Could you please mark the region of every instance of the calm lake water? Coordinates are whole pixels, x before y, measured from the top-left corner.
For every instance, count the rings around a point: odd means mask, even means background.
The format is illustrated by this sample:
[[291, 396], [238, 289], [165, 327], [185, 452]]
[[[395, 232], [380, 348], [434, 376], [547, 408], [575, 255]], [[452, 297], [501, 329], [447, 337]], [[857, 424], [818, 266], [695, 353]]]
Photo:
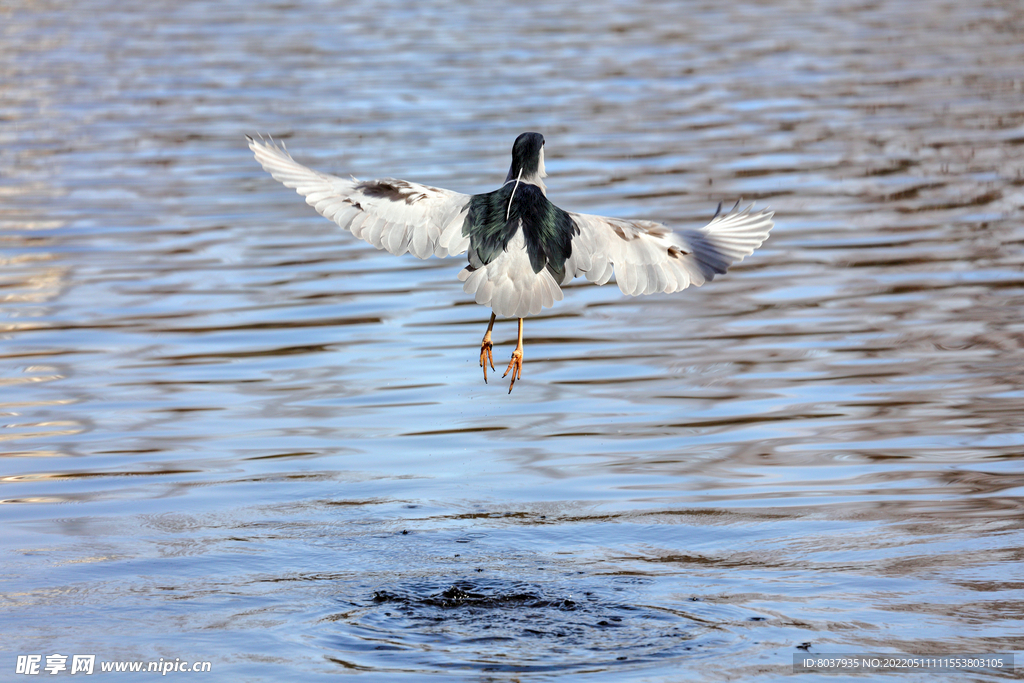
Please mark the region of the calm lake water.
[[[793, 655], [809, 653], [1013, 653], [1024, 663], [1024, 18], [1020, 2], [554, 2], [499, 5], [482, 2], [84, 2], [13, 0], [0, 7], [0, 533], [1, 679], [15, 678], [17, 655], [95, 654], [95, 661], [210, 661], [213, 680], [508, 681], [772, 681], [792, 674]], [[761, 250], [709, 286], [673, 295], [626, 298], [613, 286], [571, 285], [562, 304], [527, 322], [523, 380], [485, 384], [476, 360], [489, 311], [473, 303], [456, 279], [462, 259], [420, 261], [376, 251], [328, 222], [258, 168], [243, 135], [273, 134], [304, 164], [345, 175], [406, 178], [470, 193], [492, 190], [503, 180], [514, 136], [529, 129], [546, 135], [549, 196], [564, 209], [698, 226], [739, 197], [776, 210], [776, 229]], [[515, 323], [497, 324], [494, 354], [501, 373], [515, 342]], [[989, 670], [955, 678], [990, 681], [1014, 676]], [[820, 672], [798, 680], [838, 680]]]

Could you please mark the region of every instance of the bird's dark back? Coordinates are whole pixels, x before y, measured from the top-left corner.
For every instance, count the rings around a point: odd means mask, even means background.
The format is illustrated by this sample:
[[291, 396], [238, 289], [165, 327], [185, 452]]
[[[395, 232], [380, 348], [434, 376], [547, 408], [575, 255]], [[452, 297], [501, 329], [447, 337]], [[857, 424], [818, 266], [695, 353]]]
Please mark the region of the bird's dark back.
[[528, 183], [509, 182], [494, 192], [472, 196], [463, 228], [463, 235], [470, 238], [472, 247], [484, 265], [491, 262], [505, 249], [522, 221], [524, 239], [533, 271], [538, 273], [546, 267], [560, 284], [565, 276], [565, 262], [572, 252], [572, 239], [580, 230], [569, 214], [550, 202], [539, 187]]

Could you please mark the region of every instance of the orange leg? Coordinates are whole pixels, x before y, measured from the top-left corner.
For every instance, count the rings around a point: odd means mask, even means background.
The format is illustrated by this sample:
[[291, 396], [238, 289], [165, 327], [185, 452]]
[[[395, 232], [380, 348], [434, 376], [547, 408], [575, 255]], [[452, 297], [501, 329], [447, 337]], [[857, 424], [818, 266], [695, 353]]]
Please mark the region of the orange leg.
[[492, 313], [488, 327], [481, 344], [480, 365], [483, 369], [485, 383], [487, 383], [487, 367], [485, 360], [490, 363], [491, 370], [494, 370], [492, 351], [491, 332], [496, 318], [496, 314]]
[[510, 394], [517, 378], [521, 378], [523, 358], [523, 318], [518, 318], [518, 339], [516, 348], [513, 352], [509, 365], [503, 376], [503, 378], [512, 372], [509, 390]]

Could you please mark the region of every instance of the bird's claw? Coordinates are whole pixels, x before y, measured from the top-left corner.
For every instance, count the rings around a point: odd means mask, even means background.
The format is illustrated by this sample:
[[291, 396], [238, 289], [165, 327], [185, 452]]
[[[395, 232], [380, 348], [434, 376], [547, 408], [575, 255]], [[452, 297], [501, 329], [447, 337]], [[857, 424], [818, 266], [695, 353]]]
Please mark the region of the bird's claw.
[[513, 351], [509, 365], [502, 377], [508, 376], [511, 371], [511, 380], [509, 388], [509, 392], [510, 394], [517, 378], [521, 380], [523, 357], [523, 353], [521, 349], [518, 348]]
[[483, 368], [483, 383], [487, 384], [487, 361], [490, 365], [490, 369], [495, 370], [495, 356], [489, 353], [492, 346], [490, 343], [490, 330], [487, 330], [487, 334], [483, 335], [483, 341], [480, 342], [480, 368]]
[[495, 369], [493, 362], [492, 349], [492, 343], [490, 337], [490, 331], [485, 336], [481, 344], [480, 361], [480, 365], [483, 369], [485, 383], [487, 383], [487, 363], [489, 363], [492, 370]]

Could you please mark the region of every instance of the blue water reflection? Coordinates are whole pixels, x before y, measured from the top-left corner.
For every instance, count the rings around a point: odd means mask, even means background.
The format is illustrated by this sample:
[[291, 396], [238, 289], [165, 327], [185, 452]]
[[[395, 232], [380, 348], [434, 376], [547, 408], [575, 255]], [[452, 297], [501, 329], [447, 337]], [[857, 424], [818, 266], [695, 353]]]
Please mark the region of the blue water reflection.
[[[794, 652], [1021, 652], [1021, 569], [1023, 262], [1022, 17], [1013, 2], [954, 5], [750, 3], [491, 4], [386, 2], [92, 4], [89, 13], [24, 1], [5, 8], [0, 70], [0, 487], [6, 640], [0, 670], [13, 673], [17, 654], [92, 653], [100, 660], [202, 659], [221, 677], [259, 681], [357, 674], [363, 679], [578, 680], [773, 680], [790, 673]], [[566, 209], [696, 225], [739, 196], [776, 209], [777, 228], [762, 250], [710, 286], [672, 296], [624, 298], [616, 288], [574, 283], [559, 306], [526, 322], [526, 366], [514, 392], [483, 382], [476, 358], [488, 313], [463, 294], [454, 262], [388, 256], [340, 232], [258, 169], [242, 135], [272, 133], [302, 162], [329, 172], [404, 177], [472, 194], [502, 181], [512, 140], [525, 129], [546, 134], [549, 196]], [[495, 327], [496, 365], [513, 349], [514, 324]]]

